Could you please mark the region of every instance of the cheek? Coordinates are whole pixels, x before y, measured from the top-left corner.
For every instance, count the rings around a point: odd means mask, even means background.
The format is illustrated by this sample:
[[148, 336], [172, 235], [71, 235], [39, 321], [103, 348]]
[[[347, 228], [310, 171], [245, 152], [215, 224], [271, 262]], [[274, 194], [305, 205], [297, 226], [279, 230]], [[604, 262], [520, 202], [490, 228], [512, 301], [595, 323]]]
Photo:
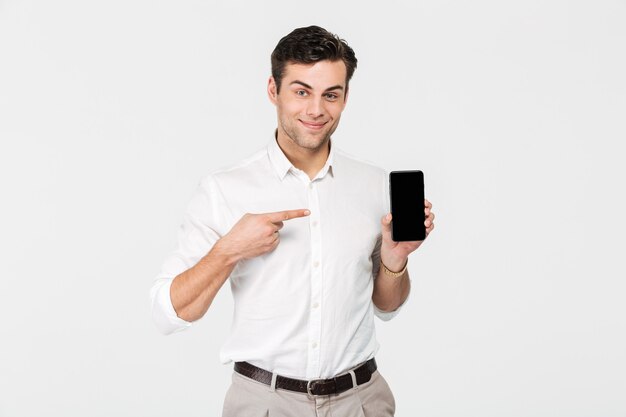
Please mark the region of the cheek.
[[286, 117], [300, 114], [301, 110], [301, 106], [296, 102], [283, 102], [279, 104], [278, 108], [279, 112], [284, 116], [282, 117], [288, 116]]
[[332, 103], [329, 103], [327, 110], [334, 118], [339, 118], [344, 108], [344, 106], [343, 102], [336, 102]]
[[339, 106], [338, 106], [330, 109], [329, 108], [329, 113], [332, 118], [337, 121], [340, 119], [341, 115], [343, 109]]

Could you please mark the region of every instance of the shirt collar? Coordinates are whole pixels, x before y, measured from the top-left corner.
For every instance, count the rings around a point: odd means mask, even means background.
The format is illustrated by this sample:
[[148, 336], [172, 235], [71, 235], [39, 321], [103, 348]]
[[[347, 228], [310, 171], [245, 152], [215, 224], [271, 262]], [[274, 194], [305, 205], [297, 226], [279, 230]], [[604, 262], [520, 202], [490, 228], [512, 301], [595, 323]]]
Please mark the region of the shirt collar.
[[[283, 152], [277, 143], [276, 134], [270, 142], [267, 148], [269, 159], [275, 171], [282, 181], [290, 169], [296, 169]], [[335, 176], [336, 164], [334, 164], [334, 153], [335, 148], [332, 144], [332, 139], [329, 140], [330, 151], [326, 162], [315, 178], [321, 178], [325, 176], [328, 171], [333, 178]]]

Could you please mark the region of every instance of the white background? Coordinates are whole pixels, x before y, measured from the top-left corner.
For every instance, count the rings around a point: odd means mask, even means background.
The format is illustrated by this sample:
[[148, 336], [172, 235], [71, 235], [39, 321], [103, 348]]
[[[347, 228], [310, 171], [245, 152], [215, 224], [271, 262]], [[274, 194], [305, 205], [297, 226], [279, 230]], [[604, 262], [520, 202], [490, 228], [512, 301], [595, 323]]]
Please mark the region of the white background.
[[335, 138], [338, 147], [389, 169], [423, 169], [427, 193], [437, 215], [435, 231], [410, 260], [413, 294], [401, 314], [387, 324], [377, 320], [380, 370], [395, 392], [398, 416], [626, 416], [626, 305], [624, 155], [626, 135], [626, 1], [398, 1], [365, 3], [354, 1], [279, 2], [127, 0], [87, 1], [0, 0], [0, 416], [219, 416], [233, 367], [219, 364], [218, 351], [229, 330], [233, 300], [226, 285], [205, 317], [188, 331], [164, 338], [151, 323], [148, 291], [165, 255], [175, 247], [177, 229], [196, 184], [209, 170], [235, 162], [268, 143], [275, 127], [275, 111], [265, 95], [270, 53], [279, 39], [296, 27], [317, 24], [341, 35], [355, 50], [360, 63], [351, 84], [351, 96]]

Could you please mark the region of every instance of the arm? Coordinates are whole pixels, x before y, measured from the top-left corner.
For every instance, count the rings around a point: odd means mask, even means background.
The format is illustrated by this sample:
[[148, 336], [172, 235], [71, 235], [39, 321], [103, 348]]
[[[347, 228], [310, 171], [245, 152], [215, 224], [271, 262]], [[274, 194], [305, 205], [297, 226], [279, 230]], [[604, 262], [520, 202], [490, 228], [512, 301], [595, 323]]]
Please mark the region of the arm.
[[[395, 277], [384, 271], [384, 267], [381, 265], [375, 280], [372, 300], [376, 307], [383, 311], [394, 311], [407, 299], [410, 289], [410, 279], [407, 269], [401, 276]], [[390, 271], [394, 272], [403, 270], [407, 264], [408, 260], [408, 255], [420, 247], [423, 241], [407, 242], [396, 242], [391, 239], [391, 213], [389, 213], [381, 219], [382, 229], [382, 242], [380, 252], [380, 258], [382, 262]], [[434, 228], [434, 213], [431, 212], [432, 205], [428, 200], [424, 200], [425, 214], [426, 238]]]
[[175, 277], [170, 288], [170, 296], [172, 304], [178, 317], [186, 321], [196, 321], [206, 313], [217, 293], [240, 260], [252, 258], [274, 250], [279, 244], [279, 231], [283, 226], [283, 221], [309, 215], [308, 210], [300, 209], [272, 213], [252, 214], [245, 214], [224, 237], [218, 240], [208, 253], [197, 264]]
[[224, 250], [220, 239], [207, 254], [194, 266], [175, 277], [170, 288], [170, 295], [173, 307], [178, 317], [189, 322], [197, 320], [205, 314], [219, 290], [231, 274], [237, 263], [237, 256]]
[[[408, 269], [401, 276], [395, 277], [385, 272], [381, 265], [374, 283], [374, 287], [372, 299], [377, 308], [383, 311], [394, 311], [407, 300], [410, 289], [410, 281]], [[397, 262], [392, 262], [381, 257], [383, 263], [392, 271], [401, 271], [408, 261], [408, 258], [403, 261]]]

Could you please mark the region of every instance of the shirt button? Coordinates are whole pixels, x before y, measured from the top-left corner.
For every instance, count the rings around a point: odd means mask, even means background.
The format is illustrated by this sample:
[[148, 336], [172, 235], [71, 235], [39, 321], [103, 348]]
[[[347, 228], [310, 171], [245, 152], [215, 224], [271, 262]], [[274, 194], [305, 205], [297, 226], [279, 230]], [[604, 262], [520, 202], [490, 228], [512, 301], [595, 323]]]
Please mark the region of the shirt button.
[[313, 227], [317, 226], [317, 222], [315, 219], [312, 223], [312, 226], [315, 226]]
[[309, 184], [309, 188], [312, 189], [313, 188], [313, 184], [311, 181]]
[[313, 267], [318, 267], [319, 266], [319, 262], [317, 261], [315, 261], [313, 265], [315, 266]]
[[316, 348], [317, 346], [317, 342], [313, 342], [312, 344], [312, 348]]
[[319, 307], [319, 303], [315, 302], [314, 304], [313, 302], [312, 308], [315, 309]]

